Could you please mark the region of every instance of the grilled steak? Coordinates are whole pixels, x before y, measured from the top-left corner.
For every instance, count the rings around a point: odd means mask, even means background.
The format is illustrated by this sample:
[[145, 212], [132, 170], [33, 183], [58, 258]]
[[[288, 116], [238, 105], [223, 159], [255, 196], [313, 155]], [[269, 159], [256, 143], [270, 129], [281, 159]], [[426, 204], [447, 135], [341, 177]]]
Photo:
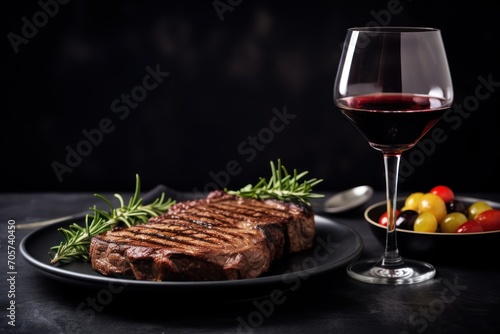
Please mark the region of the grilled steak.
[[227, 280], [257, 277], [266, 272], [273, 261], [279, 259], [288, 253], [298, 252], [312, 247], [315, 228], [312, 209], [302, 205], [273, 200], [258, 200], [238, 197], [221, 191], [214, 191], [207, 198], [178, 203], [170, 208], [167, 213], [150, 219], [149, 223], [127, 228], [116, 228], [93, 238], [90, 247], [91, 266], [104, 275], [119, 276], [130, 276], [140, 280], [160, 281], [165, 280]]

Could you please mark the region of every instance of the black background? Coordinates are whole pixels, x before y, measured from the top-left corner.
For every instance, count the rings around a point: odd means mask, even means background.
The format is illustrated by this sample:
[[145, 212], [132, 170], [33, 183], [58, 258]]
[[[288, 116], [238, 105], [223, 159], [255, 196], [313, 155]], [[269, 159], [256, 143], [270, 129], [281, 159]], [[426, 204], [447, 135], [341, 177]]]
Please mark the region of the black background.
[[[332, 103], [332, 88], [346, 29], [351, 26], [382, 25], [431, 26], [441, 29], [454, 82], [455, 100], [466, 112], [454, 120], [436, 125], [445, 132], [446, 140], [431, 147], [418, 147], [416, 153], [407, 152], [403, 159], [401, 191], [425, 191], [437, 184], [447, 184], [457, 192], [499, 190], [500, 133], [498, 123], [500, 85], [485, 88], [480, 78], [500, 84], [498, 27], [498, 13], [493, 1], [480, 0], [466, 3], [409, 0], [393, 1], [219, 1], [231, 7], [219, 15], [212, 1], [72, 1], [54, 6], [55, 0], [41, 2], [52, 4], [52, 17], [43, 14], [40, 2], [9, 1], [1, 5], [2, 38], [1, 65], [2, 94], [1, 147], [1, 192], [50, 191], [133, 191], [136, 172], [141, 176], [143, 189], [162, 183], [178, 190], [209, 190], [215, 186], [235, 189], [269, 175], [269, 161], [280, 159], [289, 169], [308, 170], [310, 176], [325, 179], [318, 189], [338, 190], [366, 183], [380, 190], [384, 188], [382, 158], [338, 112]], [[148, 67], [170, 73], [127, 114], [113, 111], [112, 102], [142, 85]], [[40, 26], [32, 37], [14, 47], [11, 34], [22, 36], [23, 16], [31, 23], [37, 18]], [[68, 148], [77, 150], [78, 146], [86, 154], [58, 178], [54, 169], [54, 162], [67, 165]], [[84, 131], [93, 132], [105, 118], [110, 120], [113, 130], [95, 139], [97, 144], [86, 147]], [[283, 113], [284, 109], [291, 117], [287, 125], [274, 132], [269, 131], [276, 110]], [[250, 154], [250, 135], [259, 138], [259, 149]], [[231, 161], [241, 167], [230, 176], [225, 170]]]

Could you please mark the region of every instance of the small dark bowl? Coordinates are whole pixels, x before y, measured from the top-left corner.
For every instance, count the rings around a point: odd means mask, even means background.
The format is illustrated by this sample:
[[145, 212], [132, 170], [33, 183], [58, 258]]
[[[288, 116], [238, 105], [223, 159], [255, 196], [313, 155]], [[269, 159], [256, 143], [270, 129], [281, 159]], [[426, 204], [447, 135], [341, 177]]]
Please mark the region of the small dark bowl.
[[[458, 263], [485, 263], [489, 261], [498, 262], [498, 252], [500, 240], [500, 231], [494, 231], [471, 233], [465, 233], [417, 232], [397, 228], [397, 235], [398, 248], [402, 257], [424, 260], [431, 262]], [[372, 232], [381, 244], [385, 247], [386, 237], [386, 227], [378, 224], [378, 219], [386, 210], [386, 200], [372, 205], [365, 210], [365, 217]], [[462, 201], [467, 207], [471, 204], [478, 201], [485, 201], [495, 209], [500, 209], [500, 203], [493, 202], [486, 200], [467, 197], [456, 196], [456, 199]], [[397, 205], [398, 209], [402, 208], [406, 198], [398, 198]]]

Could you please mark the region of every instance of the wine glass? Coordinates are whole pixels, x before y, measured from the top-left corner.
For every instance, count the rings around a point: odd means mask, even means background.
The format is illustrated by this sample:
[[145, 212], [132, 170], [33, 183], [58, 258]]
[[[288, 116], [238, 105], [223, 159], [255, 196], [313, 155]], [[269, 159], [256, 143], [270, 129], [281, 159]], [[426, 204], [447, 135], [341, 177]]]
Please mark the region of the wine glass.
[[366, 139], [371, 147], [382, 152], [384, 158], [388, 219], [385, 250], [381, 258], [360, 260], [347, 266], [347, 272], [351, 277], [367, 283], [384, 284], [411, 284], [421, 282], [434, 277], [436, 271], [432, 265], [425, 262], [402, 258], [398, 250], [395, 224], [399, 166], [402, 153], [411, 148], [437, 123], [451, 106], [453, 101], [453, 87], [440, 30], [433, 28], [409, 27], [364, 27], [348, 29], [334, 87], [334, 101], [336, 106], [342, 113]]

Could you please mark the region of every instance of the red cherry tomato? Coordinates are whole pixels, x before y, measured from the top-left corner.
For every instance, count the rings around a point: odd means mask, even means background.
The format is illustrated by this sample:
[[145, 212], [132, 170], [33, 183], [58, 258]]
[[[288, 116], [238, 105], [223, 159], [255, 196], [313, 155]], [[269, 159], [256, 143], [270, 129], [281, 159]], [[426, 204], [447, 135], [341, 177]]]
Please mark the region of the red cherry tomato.
[[474, 220], [470, 220], [462, 224], [457, 228], [456, 233], [468, 233], [479, 232], [483, 232], [484, 230], [481, 224]]
[[500, 210], [492, 209], [491, 210], [487, 210], [477, 215], [475, 219], [478, 223], [482, 225], [484, 231], [489, 231], [500, 230]]
[[[378, 222], [380, 225], [387, 226], [388, 223], [387, 212], [385, 212], [379, 217], [379, 221]], [[396, 219], [399, 216], [400, 212], [401, 211], [397, 209], [396, 212]]]
[[442, 198], [445, 203], [447, 203], [453, 200], [455, 196], [454, 197], [454, 192], [448, 187], [443, 185], [440, 185], [436, 186], [430, 190], [430, 193], [437, 195]]

